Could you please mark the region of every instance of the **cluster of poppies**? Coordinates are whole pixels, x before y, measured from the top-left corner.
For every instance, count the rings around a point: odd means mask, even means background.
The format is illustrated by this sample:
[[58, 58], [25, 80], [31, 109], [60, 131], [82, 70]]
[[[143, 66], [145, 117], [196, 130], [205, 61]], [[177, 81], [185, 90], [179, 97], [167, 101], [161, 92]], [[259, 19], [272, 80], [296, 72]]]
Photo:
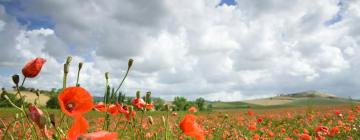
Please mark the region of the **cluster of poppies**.
[[[68, 57], [64, 65], [64, 71], [63, 88], [58, 96], [59, 105], [63, 113], [60, 122], [56, 122], [54, 115], [46, 116], [40, 108], [35, 104], [30, 103], [28, 106], [28, 111], [26, 114], [30, 120], [34, 122], [42, 132], [44, 137], [51, 138], [59, 138], [73, 140], [81, 139], [102, 140], [100, 139], [106, 140], [117, 139], [119, 133], [106, 131], [107, 126], [102, 130], [88, 133], [89, 128], [89, 124], [84, 115], [85, 114], [93, 109], [106, 114], [104, 118], [109, 122], [109, 113], [113, 116], [123, 113], [128, 121], [135, 117], [137, 111], [145, 112], [153, 110], [154, 106], [151, 100], [151, 92], [147, 92], [145, 96], [141, 98], [139, 90], [136, 94], [136, 97], [131, 100], [131, 105], [124, 105], [124, 98], [126, 97], [119, 92], [117, 92], [123, 83], [134, 61], [130, 58], [127, 71], [122, 81], [115, 92], [114, 88], [110, 94], [110, 87], [108, 83], [108, 73], [105, 73], [106, 83], [106, 90], [103, 102], [94, 103], [93, 98], [90, 93], [79, 84], [79, 74], [82, 67], [83, 63], [79, 63], [78, 74], [76, 85], [71, 87], [66, 86], [67, 75], [69, 72], [69, 68], [72, 57]], [[204, 131], [200, 125], [196, 123], [196, 117], [193, 113], [198, 112], [194, 106], [189, 109], [190, 114], [185, 115], [184, 119], [179, 124], [180, 129], [184, 132], [184, 134], [199, 140], [205, 139]], [[24, 78], [21, 85], [22, 87], [26, 78], [34, 78], [39, 74], [46, 60], [42, 58], [35, 58], [27, 63], [22, 70]], [[66, 135], [61, 136], [62, 128], [55, 125], [61, 125], [64, 117], [64, 114], [73, 119], [72, 124]], [[16, 86], [21, 98], [23, 98], [19, 89], [19, 83], [20, 79], [18, 75], [14, 75], [12, 78]], [[48, 125], [51, 125], [60, 135], [55, 135], [54, 132], [48, 129]], [[13, 105], [18, 108], [23, 112], [26, 112], [20, 107]], [[177, 112], [172, 112], [173, 116], [177, 116]], [[168, 111], [170, 110], [167, 104]], [[150, 120], [153, 120], [150, 115]], [[36, 129], [34, 129], [34, 130], [36, 134]]]

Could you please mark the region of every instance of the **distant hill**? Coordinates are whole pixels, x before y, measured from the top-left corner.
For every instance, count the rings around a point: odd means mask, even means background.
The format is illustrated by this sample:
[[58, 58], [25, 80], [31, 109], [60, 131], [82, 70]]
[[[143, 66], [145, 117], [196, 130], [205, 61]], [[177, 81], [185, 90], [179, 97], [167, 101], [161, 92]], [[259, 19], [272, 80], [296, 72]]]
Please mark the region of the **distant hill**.
[[312, 105], [330, 105], [343, 104], [356, 103], [360, 103], [358, 100], [352, 100], [339, 97], [336, 96], [332, 94], [319, 91], [305, 91], [303, 92], [294, 93], [286, 94], [282, 94], [278, 96], [258, 99], [247, 100], [232, 102], [213, 102], [211, 103], [214, 109], [226, 109], [247, 108], [258, 108], [277, 107], [298, 106], [303, 106], [311, 104]]
[[302, 97], [315, 97], [330, 98], [340, 98], [332, 94], [324, 92], [312, 90], [311, 91], [307, 91], [295, 93], [292, 93], [284, 96], [286, 96], [299, 98]]

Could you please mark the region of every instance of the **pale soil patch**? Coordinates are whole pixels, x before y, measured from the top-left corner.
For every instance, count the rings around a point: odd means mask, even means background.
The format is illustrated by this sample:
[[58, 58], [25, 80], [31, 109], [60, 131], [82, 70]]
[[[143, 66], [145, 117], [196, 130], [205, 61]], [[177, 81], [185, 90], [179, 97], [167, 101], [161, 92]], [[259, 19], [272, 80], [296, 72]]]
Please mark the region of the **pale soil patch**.
[[[27, 91], [21, 91], [21, 95], [24, 96], [25, 96], [25, 101], [29, 103], [34, 103], [35, 99], [37, 99], [37, 97], [35, 93]], [[50, 97], [46, 95], [40, 94], [39, 100], [38, 103], [40, 105], [45, 106], [47, 101], [51, 98]], [[17, 92], [15, 91], [8, 91], [9, 93], [14, 94]]]
[[272, 98], [257, 99], [251, 100], [245, 100], [241, 102], [243, 102], [251, 104], [266, 106], [275, 105], [281, 105], [289, 103], [293, 101], [295, 99], [291, 97], [274, 97]]

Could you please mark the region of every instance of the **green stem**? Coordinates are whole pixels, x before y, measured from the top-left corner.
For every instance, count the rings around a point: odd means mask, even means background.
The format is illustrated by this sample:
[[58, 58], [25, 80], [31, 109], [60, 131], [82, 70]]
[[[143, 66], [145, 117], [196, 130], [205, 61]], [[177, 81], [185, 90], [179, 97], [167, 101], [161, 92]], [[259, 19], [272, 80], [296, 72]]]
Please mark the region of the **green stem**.
[[120, 120], [123, 114], [120, 114], [120, 117], [118, 119], [114, 129], [113, 132], [116, 132], [119, 124], [120, 124]]
[[22, 83], [20, 87], [24, 87], [23, 86], [26, 79], [25, 75], [22, 82]]
[[[17, 121], [15, 120], [13, 121], [8, 125], [10, 126], [6, 128], [4, 135], [2, 138], [2, 140], [5, 140], [6, 137], [9, 129], [11, 126], [12, 125]], [[11, 134], [10, 133], [10, 135], [11, 135]]]
[[131, 68], [128, 68], [125, 74], [125, 75], [122, 80], [115, 92], [116, 93], [117, 93], [124, 82], [127, 76], [130, 69]]
[[64, 73], [63, 82], [63, 89], [67, 88], [66, 87], [67, 81], [67, 73]]
[[74, 86], [78, 86], [79, 81], [80, 71], [82, 69], [79, 69], [77, 74], [77, 78], [76, 85]]

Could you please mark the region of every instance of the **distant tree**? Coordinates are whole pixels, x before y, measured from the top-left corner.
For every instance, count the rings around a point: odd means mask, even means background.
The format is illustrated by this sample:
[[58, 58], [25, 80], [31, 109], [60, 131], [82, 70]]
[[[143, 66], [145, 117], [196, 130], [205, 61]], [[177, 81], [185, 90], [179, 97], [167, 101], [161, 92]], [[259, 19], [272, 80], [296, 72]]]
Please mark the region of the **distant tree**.
[[15, 105], [20, 106], [24, 104], [25, 103], [25, 99], [23, 98], [17, 98], [15, 94], [11, 94], [6, 91], [5, 88], [2, 88], [2, 90], [0, 96], [0, 107], [12, 107], [12, 105], [8, 102], [9, 101], [5, 99], [5, 95], [9, 97], [9, 98]]
[[57, 96], [51, 96], [50, 98], [46, 103], [46, 107], [49, 108], [59, 108], [59, 104]]
[[185, 104], [184, 109], [185, 111], [189, 109], [191, 107], [197, 107], [197, 104], [193, 101], [187, 101]]
[[207, 110], [210, 111], [212, 111], [213, 105], [212, 104], [208, 104], [207, 106]]
[[159, 98], [154, 98], [153, 101], [153, 105], [154, 103], [155, 110], [162, 111], [160, 110], [164, 110], [164, 106], [165, 102], [163, 99]]
[[201, 97], [199, 99], [198, 97], [195, 101], [195, 103], [200, 111], [204, 110], [205, 108], [205, 99]]
[[176, 107], [176, 110], [181, 111], [181, 110], [185, 110], [186, 108], [185, 107], [187, 103], [187, 99], [184, 97], [177, 96], [176, 98], [175, 96], [173, 103]]

